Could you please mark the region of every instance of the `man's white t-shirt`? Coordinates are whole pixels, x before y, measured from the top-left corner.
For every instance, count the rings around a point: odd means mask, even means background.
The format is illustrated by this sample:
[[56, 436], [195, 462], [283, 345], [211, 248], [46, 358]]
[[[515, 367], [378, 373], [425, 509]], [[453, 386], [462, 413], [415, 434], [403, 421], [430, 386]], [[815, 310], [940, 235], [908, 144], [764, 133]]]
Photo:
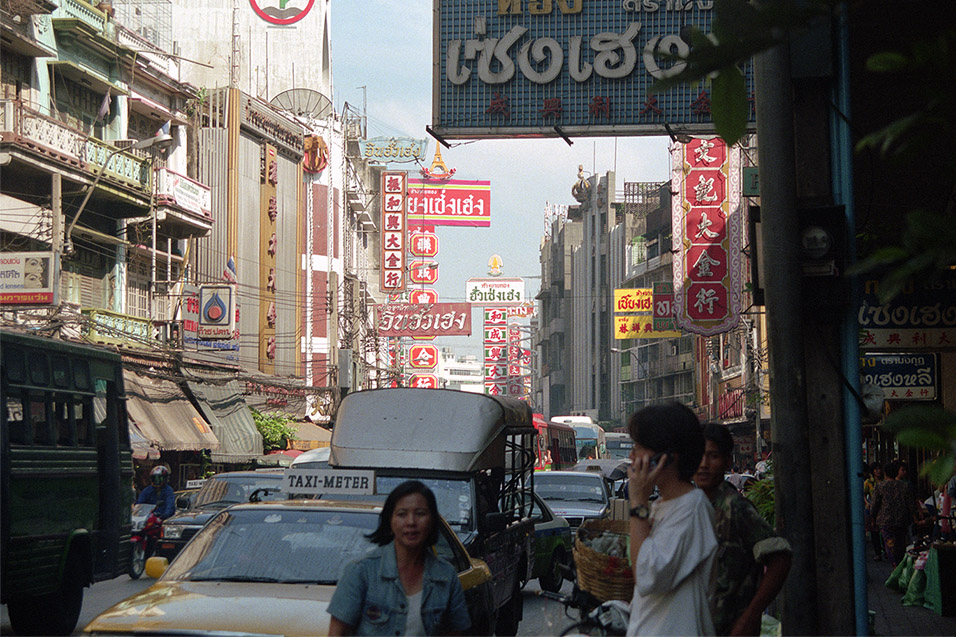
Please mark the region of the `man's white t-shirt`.
[[651, 530], [634, 561], [635, 584], [627, 635], [714, 635], [714, 629], [708, 604], [708, 589], [717, 543], [714, 530], [713, 509], [703, 490], [695, 488], [683, 495], [669, 500], [658, 499], [651, 504]]

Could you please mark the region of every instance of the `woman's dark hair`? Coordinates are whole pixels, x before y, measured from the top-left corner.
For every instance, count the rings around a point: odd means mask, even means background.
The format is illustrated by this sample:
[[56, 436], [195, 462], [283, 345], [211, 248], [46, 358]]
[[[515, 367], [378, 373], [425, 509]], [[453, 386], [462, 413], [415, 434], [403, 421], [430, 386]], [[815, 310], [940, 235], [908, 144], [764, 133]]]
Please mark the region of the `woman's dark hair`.
[[628, 431], [632, 439], [639, 444], [654, 451], [677, 455], [678, 476], [684, 480], [690, 480], [697, 470], [704, 452], [705, 441], [698, 418], [690, 409], [679, 403], [674, 402], [646, 407], [633, 414], [628, 421]]
[[408, 495], [417, 493], [423, 496], [431, 513], [433, 521], [432, 527], [425, 541], [425, 546], [430, 547], [437, 543], [438, 537], [439, 516], [436, 498], [432, 490], [420, 481], [414, 480], [409, 480], [398, 485], [389, 493], [379, 517], [378, 528], [366, 536], [374, 543], [380, 545], [386, 545], [394, 539], [394, 535], [391, 529], [391, 520], [398, 502], [402, 498]]
[[878, 469], [882, 470], [882, 466], [880, 462], [874, 461], [869, 465], [869, 469], [872, 473]]
[[[727, 427], [721, 424], [713, 422], [707, 422], [702, 425], [702, 431], [705, 441], [711, 441], [716, 445], [720, 453], [727, 459], [731, 459], [733, 455], [734, 445], [734, 441], [732, 435]], [[735, 470], [738, 469], [735, 465]]]
[[900, 467], [902, 463], [898, 461], [892, 461], [885, 466], [884, 473], [885, 477], [891, 479], [896, 479], [899, 472]]

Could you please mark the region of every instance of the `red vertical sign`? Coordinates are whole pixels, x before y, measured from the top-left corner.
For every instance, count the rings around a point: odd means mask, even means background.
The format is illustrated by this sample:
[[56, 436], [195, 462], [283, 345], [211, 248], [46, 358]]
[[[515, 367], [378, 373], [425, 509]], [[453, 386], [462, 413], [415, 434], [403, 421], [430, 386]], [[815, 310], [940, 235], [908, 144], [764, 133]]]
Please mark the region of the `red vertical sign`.
[[406, 217], [407, 201], [407, 176], [405, 172], [383, 172], [381, 177], [382, 207], [382, 229], [381, 233], [382, 247], [381, 270], [381, 290], [385, 293], [392, 293], [404, 290], [406, 286], [406, 269], [407, 223]]
[[730, 330], [739, 320], [742, 286], [742, 215], [740, 209], [740, 152], [738, 147], [728, 148], [720, 138], [694, 138], [687, 144], [675, 144], [672, 148], [673, 184], [679, 189], [672, 201], [672, 231], [676, 249], [673, 263], [675, 318], [678, 325], [686, 331], [706, 335], [712, 335]]

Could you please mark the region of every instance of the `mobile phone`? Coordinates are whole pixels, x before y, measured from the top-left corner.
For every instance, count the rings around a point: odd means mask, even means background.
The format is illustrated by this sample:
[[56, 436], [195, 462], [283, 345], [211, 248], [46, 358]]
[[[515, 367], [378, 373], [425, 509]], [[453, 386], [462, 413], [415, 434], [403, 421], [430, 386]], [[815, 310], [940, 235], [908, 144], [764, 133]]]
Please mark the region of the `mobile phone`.
[[665, 455], [668, 456], [664, 464], [665, 466], [671, 462], [673, 458], [672, 453], [664, 451], [655, 454], [650, 458], [649, 465], [650, 469], [654, 469], [658, 465]]

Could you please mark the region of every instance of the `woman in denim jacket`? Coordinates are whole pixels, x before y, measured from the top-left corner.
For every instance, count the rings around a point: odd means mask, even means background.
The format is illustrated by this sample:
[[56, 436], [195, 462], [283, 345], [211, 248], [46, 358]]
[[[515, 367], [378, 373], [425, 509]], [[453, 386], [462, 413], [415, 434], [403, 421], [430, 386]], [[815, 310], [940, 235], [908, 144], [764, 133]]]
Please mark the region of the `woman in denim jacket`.
[[429, 488], [419, 481], [407, 481], [397, 486], [389, 495], [379, 519], [378, 528], [369, 536], [378, 547], [347, 567], [333, 594], [328, 610], [331, 616], [329, 635], [431, 635], [462, 634], [469, 629], [471, 624], [462, 588], [454, 566], [435, 555], [431, 548], [438, 540], [438, 514], [435, 496]]

